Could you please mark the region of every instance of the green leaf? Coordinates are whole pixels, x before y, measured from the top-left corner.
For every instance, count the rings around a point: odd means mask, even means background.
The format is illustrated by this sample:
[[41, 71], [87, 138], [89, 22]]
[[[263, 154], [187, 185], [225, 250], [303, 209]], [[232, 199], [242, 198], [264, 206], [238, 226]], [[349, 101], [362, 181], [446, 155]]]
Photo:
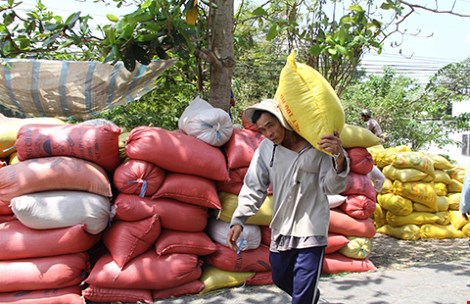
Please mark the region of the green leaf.
[[256, 8], [254, 11], [253, 10], [251, 14], [255, 16], [266, 16], [267, 14], [266, 10], [261, 7]]
[[277, 24], [273, 24], [270, 28], [266, 37], [267, 40], [270, 41], [274, 39], [277, 35], [278, 33], [277, 28]]
[[116, 16], [112, 14], [107, 14], [106, 16], [108, 20], [115, 23], [119, 21], [119, 18]]
[[65, 22], [69, 27], [73, 27], [75, 23], [80, 17], [80, 12], [77, 12], [69, 16]]

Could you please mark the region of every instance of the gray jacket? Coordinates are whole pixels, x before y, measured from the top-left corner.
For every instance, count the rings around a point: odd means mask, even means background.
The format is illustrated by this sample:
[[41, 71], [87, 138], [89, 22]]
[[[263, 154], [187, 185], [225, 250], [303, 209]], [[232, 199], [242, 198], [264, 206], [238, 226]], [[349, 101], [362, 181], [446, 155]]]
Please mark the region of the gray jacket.
[[238, 206], [232, 217], [231, 225], [238, 224], [243, 225], [247, 218], [255, 214], [265, 199], [268, 186], [272, 183], [273, 195], [273, 214], [270, 226], [272, 230], [272, 238], [276, 238], [280, 235], [299, 237], [322, 236], [327, 237], [329, 221], [329, 203], [326, 194], [337, 194], [344, 190], [346, 183], [346, 178], [349, 172], [349, 161], [345, 151], [347, 169], [338, 174], [335, 167], [334, 158], [317, 150], [310, 145], [298, 153], [280, 145], [276, 147], [269, 139], [264, 139], [255, 152], [244, 180], [244, 184], [238, 197]]

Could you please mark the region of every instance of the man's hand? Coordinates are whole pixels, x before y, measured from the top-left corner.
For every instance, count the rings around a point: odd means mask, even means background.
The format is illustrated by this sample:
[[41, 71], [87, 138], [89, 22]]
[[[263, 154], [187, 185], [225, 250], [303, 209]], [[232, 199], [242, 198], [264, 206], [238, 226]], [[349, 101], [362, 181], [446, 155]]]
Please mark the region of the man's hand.
[[226, 240], [228, 245], [232, 250], [236, 251], [238, 250], [237, 241], [241, 234], [243, 229], [241, 225], [235, 224], [230, 229], [227, 236], [227, 240]]
[[332, 154], [335, 158], [338, 166], [337, 170], [341, 173], [344, 169], [345, 170], [344, 162], [345, 154], [344, 156], [344, 151], [339, 135], [339, 131], [335, 130], [333, 135], [326, 135], [322, 136], [321, 140], [318, 142], [319, 148]]

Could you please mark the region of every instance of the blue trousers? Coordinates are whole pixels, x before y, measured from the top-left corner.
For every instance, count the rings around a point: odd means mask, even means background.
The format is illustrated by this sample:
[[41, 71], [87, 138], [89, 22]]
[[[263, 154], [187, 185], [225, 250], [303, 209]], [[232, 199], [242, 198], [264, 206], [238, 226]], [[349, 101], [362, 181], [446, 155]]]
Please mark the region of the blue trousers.
[[318, 293], [317, 284], [320, 277], [324, 254], [325, 247], [312, 247], [303, 249], [294, 249], [286, 251], [274, 252], [270, 252], [270, 259], [273, 282], [292, 297], [292, 304], [308, 304], [317, 303], [319, 295]]

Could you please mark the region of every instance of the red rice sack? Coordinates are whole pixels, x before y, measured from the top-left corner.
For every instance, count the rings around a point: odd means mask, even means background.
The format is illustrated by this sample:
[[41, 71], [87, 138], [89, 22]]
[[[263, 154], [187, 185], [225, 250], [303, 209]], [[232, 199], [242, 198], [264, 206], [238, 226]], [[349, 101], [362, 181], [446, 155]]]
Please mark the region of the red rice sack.
[[76, 191], [47, 191], [35, 193], [27, 194], [16, 197], [11, 200], [11, 206], [18, 220], [26, 226], [33, 229], [50, 229], [66, 227], [82, 224], [86, 226], [86, 231], [92, 234], [98, 234], [106, 229], [111, 218], [111, 206], [110, 199], [107, 197], [88, 192]]
[[261, 243], [269, 247], [270, 247], [271, 239], [271, 229], [269, 226], [263, 225], [261, 226], [259, 226], [261, 231]]
[[114, 221], [111, 226], [111, 227], [106, 230], [103, 236], [103, 242], [109, 251], [115, 262], [118, 266], [122, 268], [132, 259], [147, 251], [154, 244], [161, 232], [161, 228], [159, 218], [156, 214], [151, 217], [137, 222]]
[[243, 167], [248, 167], [253, 157], [255, 151], [264, 137], [261, 133], [252, 131], [247, 129], [234, 129], [232, 135], [230, 139], [225, 145], [225, 152], [227, 157], [228, 169], [235, 169]]
[[62, 288], [81, 284], [83, 277], [83, 272], [88, 270], [88, 255], [85, 253], [76, 253], [74, 254], [62, 255], [25, 259], [19, 259], [7, 261], [0, 261], [0, 292], [11, 292], [29, 290], [38, 290]]
[[270, 271], [267, 271], [263, 272], [256, 272], [254, 276], [250, 278], [247, 279], [245, 283], [248, 286], [256, 286], [267, 285], [271, 285], [273, 284], [272, 277], [272, 272]]
[[2, 204], [2, 202], [0, 202], [0, 215], [12, 215], [13, 213], [13, 212], [10, 206], [5, 204]]
[[85, 304], [85, 299], [81, 296], [82, 288], [79, 286], [72, 286], [58, 289], [33, 290], [35, 291], [25, 290], [14, 292], [4, 293], [0, 293], [0, 303], [28, 304]]
[[113, 179], [114, 185], [119, 192], [129, 194], [135, 194], [142, 197], [146, 196], [151, 197], [161, 186], [165, 178], [165, 171], [153, 164], [145, 161], [131, 159], [118, 166], [114, 172]]
[[158, 300], [165, 299], [173, 297], [181, 297], [181, 296], [197, 294], [204, 289], [204, 284], [199, 280], [195, 280], [190, 282], [177, 286], [171, 288], [159, 290], [152, 290], [153, 300]]
[[216, 187], [217, 191], [222, 192], [233, 194], [238, 196], [243, 185], [244, 179], [245, 176], [248, 169], [248, 167], [240, 167], [242, 168], [233, 169], [229, 169], [229, 180], [227, 181], [217, 181], [216, 183]]
[[376, 206], [376, 202], [364, 195], [351, 195], [347, 196], [347, 200], [342, 204], [338, 208], [350, 216], [357, 219], [365, 219], [370, 218], [373, 214], [375, 210]]
[[271, 271], [271, 266], [269, 260], [269, 247], [262, 245], [255, 249], [237, 252], [227, 247], [217, 243], [217, 251], [206, 257], [206, 263], [219, 269], [236, 272], [242, 272], [251, 271], [258, 272]]
[[84, 289], [82, 293], [85, 298], [90, 301], [100, 303], [112, 303], [116, 302], [131, 303], [140, 303], [153, 304], [152, 295], [151, 290], [139, 289], [125, 289], [109, 288], [97, 287], [91, 285]]
[[142, 160], [150, 162], [163, 169], [174, 172], [200, 176], [210, 179], [223, 181], [228, 179], [228, 174], [225, 157], [221, 150], [202, 141], [191, 136], [187, 135], [180, 131], [169, 131], [156, 127], [140, 126], [131, 131], [126, 141], [126, 153], [129, 158]]
[[350, 170], [356, 173], [365, 175], [372, 171], [374, 163], [372, 156], [366, 148], [362, 147], [355, 147], [346, 149], [348, 155], [350, 160]]
[[0, 223], [0, 249], [0, 260], [9, 260], [27, 258], [44, 257], [48, 256], [68, 254], [80, 252], [88, 250], [99, 241], [100, 236], [87, 233], [83, 225], [78, 225], [70, 227], [46, 230], [39, 230], [31, 229], [23, 225], [19, 221], [15, 220], [10, 222]]
[[4, 201], [9, 201], [15, 197], [25, 194], [53, 190], [68, 190], [85, 191], [108, 197], [112, 197], [111, 186], [107, 174], [102, 168], [91, 162], [71, 157], [56, 156], [52, 157], [40, 158], [27, 160], [16, 164], [7, 166], [0, 169], [0, 199]]
[[370, 218], [366, 219], [356, 219], [346, 214], [339, 210], [335, 209], [330, 209], [330, 216], [329, 231], [333, 233], [341, 234], [347, 236], [351, 236], [366, 237], [371, 238], [375, 235], [376, 231], [373, 219]]
[[159, 256], [154, 251], [148, 251], [129, 262], [125, 267], [121, 268], [115, 263], [110, 255], [105, 255], [98, 260], [85, 282], [93, 286], [108, 288], [139, 289], [166, 289], [196, 280], [201, 276], [202, 272], [197, 255], [183, 254], [178, 253]]
[[114, 220], [131, 221], [138, 221], [153, 216], [156, 212], [155, 208], [151, 202], [150, 198], [143, 199], [139, 196], [130, 194], [118, 193], [113, 205], [113, 210], [115, 214]]
[[366, 175], [358, 174], [353, 172], [349, 172], [347, 176], [346, 186], [343, 192], [339, 193], [346, 196], [350, 195], [359, 194], [366, 195], [370, 199], [376, 202], [376, 193], [374, 187], [370, 178]]
[[65, 156], [74, 157], [90, 161], [102, 167], [108, 172], [112, 172], [120, 163], [118, 142], [121, 129], [113, 124], [97, 125], [75, 124], [56, 125], [44, 124], [28, 124], [20, 128], [15, 145], [17, 150], [17, 154], [20, 161], [36, 158], [56, 156]]
[[152, 199], [164, 198], [168, 198], [180, 201], [186, 203], [205, 207], [219, 210], [221, 209], [221, 205], [214, 181], [206, 178], [193, 175], [173, 173], [169, 173], [165, 179], [162, 185], [152, 197]]
[[325, 249], [325, 254], [329, 254], [337, 251], [349, 243], [350, 240], [345, 236], [343, 235], [329, 232], [328, 235], [328, 244], [326, 248]]
[[353, 259], [345, 256], [339, 253], [334, 253], [325, 255], [323, 263], [322, 272], [324, 274], [336, 274], [344, 272], [352, 273], [353, 272], [362, 272], [373, 271], [377, 270], [374, 264], [368, 259]]
[[185, 232], [166, 230], [166, 229], [162, 231], [155, 244], [155, 250], [158, 255], [161, 255], [175, 253], [182, 253], [193, 254], [199, 256], [203, 256], [208, 255], [216, 251], [216, 245], [205, 232]]
[[136, 195], [123, 194], [119, 194], [115, 201], [116, 220], [133, 221], [139, 220], [155, 214], [159, 216], [162, 228], [179, 231], [194, 232], [203, 231], [207, 225], [208, 215], [208, 211], [206, 207], [196, 206], [171, 199], [161, 198], [154, 200], [146, 197], [142, 198]]

